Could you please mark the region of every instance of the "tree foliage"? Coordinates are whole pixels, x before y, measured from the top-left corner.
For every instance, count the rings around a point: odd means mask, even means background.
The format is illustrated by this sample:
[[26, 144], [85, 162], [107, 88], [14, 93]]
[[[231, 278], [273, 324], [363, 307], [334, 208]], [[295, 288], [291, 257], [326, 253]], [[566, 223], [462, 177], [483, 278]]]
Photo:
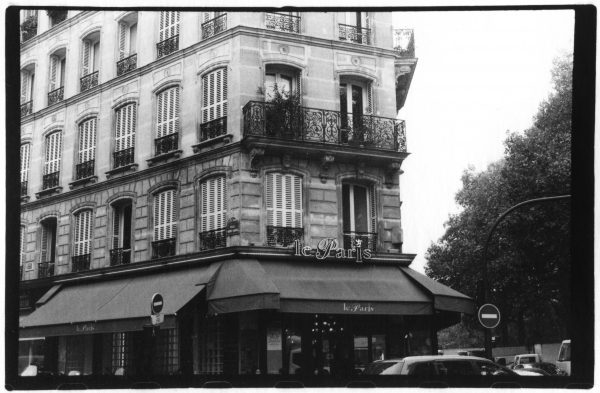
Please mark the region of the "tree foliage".
[[[505, 153], [502, 159], [492, 164], [484, 171], [477, 173], [471, 168], [462, 173], [462, 189], [456, 194], [456, 201], [462, 208], [461, 213], [449, 217], [444, 235], [428, 249], [426, 273], [431, 277], [475, 298], [480, 305], [482, 298], [482, 249], [489, 229], [496, 218], [510, 207], [529, 199], [570, 194], [571, 160], [572, 59], [568, 56], [555, 61], [553, 72], [553, 91], [540, 106], [531, 127], [522, 133], [510, 133], [505, 141]], [[507, 215], [497, 228], [488, 248], [488, 272], [491, 292], [489, 300], [500, 307], [504, 322], [494, 331], [503, 345], [528, 345], [538, 342], [556, 341], [569, 337], [570, 275], [570, 200], [536, 204], [522, 207]], [[475, 327], [475, 320], [471, 318], [464, 321], [470, 327]]]

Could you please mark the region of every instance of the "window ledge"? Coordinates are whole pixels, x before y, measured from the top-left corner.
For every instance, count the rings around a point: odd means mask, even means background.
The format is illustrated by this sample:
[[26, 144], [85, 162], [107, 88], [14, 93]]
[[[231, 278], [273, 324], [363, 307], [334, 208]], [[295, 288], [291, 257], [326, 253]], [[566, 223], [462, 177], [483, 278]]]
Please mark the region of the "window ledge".
[[44, 197], [59, 193], [62, 191], [62, 187], [60, 186], [56, 186], [58, 187], [54, 187], [43, 190], [35, 194], [37, 199], [40, 199]]
[[127, 165], [116, 168], [113, 169], [106, 172], [107, 179], [114, 177], [119, 174], [123, 174], [132, 173], [136, 171], [138, 166], [138, 164], [133, 163]]
[[91, 176], [85, 178], [79, 179], [69, 183], [69, 186], [71, 190], [82, 187], [89, 183], [93, 184], [97, 182], [98, 177], [96, 176]]
[[183, 152], [182, 150], [175, 150], [159, 155], [158, 155], [146, 160], [148, 164], [148, 166], [153, 166], [161, 162], [166, 162], [171, 158], [179, 158]]
[[224, 134], [226, 135], [221, 135], [211, 139], [206, 140], [192, 146], [193, 152], [198, 153], [205, 149], [213, 146], [219, 144], [218, 148], [227, 144], [231, 143], [233, 136], [232, 134]]

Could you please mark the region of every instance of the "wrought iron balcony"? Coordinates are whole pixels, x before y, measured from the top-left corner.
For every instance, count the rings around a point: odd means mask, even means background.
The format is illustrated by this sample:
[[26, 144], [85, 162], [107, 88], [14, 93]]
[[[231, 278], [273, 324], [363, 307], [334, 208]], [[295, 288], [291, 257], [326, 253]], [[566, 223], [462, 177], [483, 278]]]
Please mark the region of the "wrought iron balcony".
[[116, 266], [125, 264], [129, 264], [131, 261], [131, 249], [118, 248], [110, 250], [110, 266]]
[[85, 254], [83, 255], [73, 256], [72, 259], [72, 272], [78, 272], [90, 270], [91, 254]]
[[365, 232], [351, 232], [345, 231], [343, 235], [343, 239], [344, 249], [354, 249], [356, 246], [356, 240], [360, 241], [362, 249], [369, 249], [375, 251], [377, 247], [377, 233]]
[[339, 24], [339, 39], [343, 41], [350, 41], [355, 43], [364, 44], [370, 45], [371, 42], [370, 37], [371, 33], [371, 29], [354, 26], [353, 25]]
[[56, 103], [63, 101], [64, 97], [64, 87], [60, 87], [60, 88], [54, 90], [48, 93], [48, 106], [50, 106]]
[[156, 156], [170, 152], [178, 149], [178, 133], [174, 133], [155, 139], [155, 144]]
[[411, 58], [415, 58], [415, 52], [414, 29], [395, 29], [393, 37], [393, 46], [396, 52], [400, 57]]
[[50, 261], [48, 262], [44, 262], [38, 263], [38, 278], [45, 278], [54, 276], [54, 265], [55, 267], [54, 261]]
[[179, 44], [179, 35], [175, 35], [160, 42], [156, 44], [157, 48], [157, 59], [168, 55], [178, 50]]
[[80, 92], [84, 92], [94, 87], [98, 86], [98, 79], [99, 71], [96, 71], [80, 78]]
[[304, 228], [300, 227], [291, 227], [271, 226], [267, 226], [267, 246], [280, 246], [287, 247], [293, 245], [295, 240], [300, 240], [301, 242], [303, 238]]
[[406, 141], [404, 121], [395, 119], [369, 115], [348, 114], [340, 112], [313, 108], [301, 107], [286, 111], [270, 103], [251, 101], [246, 104], [243, 109], [244, 123], [243, 136], [257, 136], [281, 139], [342, 145], [358, 146], [383, 150], [406, 152]]
[[117, 62], [117, 76], [120, 76], [131, 71], [136, 69], [137, 67], [137, 54], [134, 54], [121, 60]]
[[152, 242], [152, 259], [166, 257], [175, 255], [176, 238], [169, 238], [171, 239], [166, 239]]
[[31, 100], [22, 104], [21, 105], [21, 117], [23, 117], [32, 113], [33, 103]]
[[113, 153], [114, 168], [124, 167], [125, 166], [134, 163], [134, 148], [132, 147], [127, 149], [121, 150]]
[[76, 167], [76, 180], [84, 179], [89, 177], [94, 176], [94, 172], [95, 160], [90, 160], [83, 163], [77, 164]]
[[226, 30], [227, 28], [227, 14], [222, 14], [206, 22], [202, 23], [201, 27], [202, 33], [202, 41], [216, 35]]
[[200, 251], [209, 250], [226, 247], [227, 243], [227, 233], [226, 228], [216, 229], [199, 233], [200, 247]]
[[200, 142], [203, 142], [217, 137], [223, 135], [227, 134], [227, 117], [222, 117], [217, 119], [201, 124], [199, 130], [199, 136], [198, 138]]
[[44, 175], [43, 176], [42, 189], [44, 190], [56, 187], [58, 187], [59, 183], [59, 178], [60, 172], [58, 171], [56, 172]]
[[28, 193], [28, 181], [22, 181], [21, 184], [21, 196], [26, 196]]
[[287, 14], [275, 13], [271, 13], [267, 12], [266, 15], [266, 28], [274, 30], [298, 33], [300, 32], [300, 23], [301, 19], [299, 16], [295, 16]]

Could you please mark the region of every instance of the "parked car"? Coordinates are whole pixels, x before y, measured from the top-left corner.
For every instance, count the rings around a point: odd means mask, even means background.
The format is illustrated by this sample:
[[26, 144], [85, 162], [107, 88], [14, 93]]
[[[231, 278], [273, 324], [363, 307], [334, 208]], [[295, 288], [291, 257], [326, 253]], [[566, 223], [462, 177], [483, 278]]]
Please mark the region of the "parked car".
[[536, 369], [530, 369], [521, 368], [517, 369], [512, 370], [517, 374], [521, 376], [544, 376], [543, 371], [544, 370]]
[[552, 376], [559, 376], [566, 375], [566, 373], [560, 369], [554, 364], [546, 362], [540, 362], [538, 363], [531, 363], [518, 365], [517, 368], [526, 369], [540, 369]]
[[514, 359], [514, 367], [521, 364], [525, 364], [536, 363], [542, 362], [541, 356], [538, 354], [532, 353], [534, 354], [526, 354], [516, 355]]
[[376, 361], [367, 365], [362, 375], [404, 375], [425, 376], [429, 377], [436, 376], [444, 377], [449, 376], [479, 376], [500, 375], [515, 376], [516, 374], [510, 370], [494, 363], [487, 359], [473, 356], [455, 355], [449, 355], [439, 356], [432, 355], [428, 356], [413, 356], [402, 358]]
[[571, 340], [570, 339], [562, 341], [561, 346], [559, 350], [559, 354], [556, 362], [556, 366], [562, 370], [566, 375], [571, 376]]

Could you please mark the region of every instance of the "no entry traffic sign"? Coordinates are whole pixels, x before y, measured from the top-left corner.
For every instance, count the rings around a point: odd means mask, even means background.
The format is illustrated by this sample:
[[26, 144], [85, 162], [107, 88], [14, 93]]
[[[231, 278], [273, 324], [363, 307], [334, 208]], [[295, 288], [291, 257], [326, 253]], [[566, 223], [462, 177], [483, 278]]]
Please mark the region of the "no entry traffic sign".
[[152, 296], [151, 307], [151, 313], [154, 314], [158, 314], [162, 311], [163, 307], [163, 298], [161, 294], [157, 293], [156, 293]]
[[478, 317], [479, 321], [483, 327], [488, 328], [494, 328], [499, 325], [500, 319], [500, 312], [498, 308], [494, 305], [490, 304], [485, 304], [479, 308], [478, 313]]

